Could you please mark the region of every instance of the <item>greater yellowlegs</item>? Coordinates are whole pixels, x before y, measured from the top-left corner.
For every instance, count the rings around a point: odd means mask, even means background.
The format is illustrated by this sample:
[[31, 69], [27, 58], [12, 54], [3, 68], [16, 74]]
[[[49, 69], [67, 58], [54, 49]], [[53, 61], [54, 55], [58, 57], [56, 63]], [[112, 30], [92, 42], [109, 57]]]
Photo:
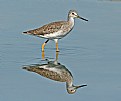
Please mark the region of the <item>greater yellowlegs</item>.
[[[53, 80], [61, 82], [66, 82], [66, 88], [68, 93], [71, 94], [75, 93], [77, 89], [88, 85], [74, 86], [73, 83], [73, 77], [71, 73], [65, 66], [60, 64], [61, 63], [58, 63], [57, 59], [54, 61], [48, 61], [48, 63], [46, 64], [39, 64], [24, 66], [23, 69], [25, 69], [29, 71], [34, 72], [38, 74], [40, 74], [40, 75]], [[56, 58], [58, 57], [57, 55]]]
[[83, 20], [88, 21], [88, 20], [84, 18], [79, 16], [77, 12], [78, 11], [72, 10], [70, 10], [68, 14], [68, 18], [67, 21], [63, 21], [53, 22], [48, 24], [36, 29], [23, 32], [24, 33], [33, 35], [43, 38], [47, 39], [42, 45], [42, 51], [44, 51], [44, 48], [48, 41], [50, 40], [54, 40], [56, 44], [56, 51], [59, 51], [58, 46], [58, 40], [62, 38], [68, 34], [72, 29], [74, 26], [74, 18], [79, 18]]

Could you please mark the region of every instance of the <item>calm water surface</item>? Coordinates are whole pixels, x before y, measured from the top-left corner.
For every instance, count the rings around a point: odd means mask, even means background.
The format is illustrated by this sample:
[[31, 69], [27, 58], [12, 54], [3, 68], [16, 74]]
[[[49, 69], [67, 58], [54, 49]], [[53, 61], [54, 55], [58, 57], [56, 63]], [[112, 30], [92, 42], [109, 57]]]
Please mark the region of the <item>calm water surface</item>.
[[[50, 0], [46, 1], [42, 0], [31, 0], [27, 1], [23, 0], [19, 1], [13, 0], [0, 0], [0, 56], [0, 101], [57, 101], [59, 98], [62, 101], [120, 101], [121, 99], [121, 36], [121, 2], [98, 0], [66, 1], [64, 0], [60, 1], [54, 0], [56, 1]], [[59, 41], [60, 52], [59, 55], [59, 62], [64, 65], [72, 72], [74, 79], [74, 85], [87, 84], [88, 86], [78, 90], [75, 94], [69, 95], [66, 91], [65, 83], [62, 83], [50, 80], [33, 73], [27, 72], [21, 68], [25, 65], [36, 64], [40, 64], [43, 62], [41, 56], [41, 44], [46, 40], [35, 37], [21, 34], [25, 30], [36, 28], [50, 22], [64, 19], [67, 20], [67, 14], [70, 9], [76, 9], [81, 16], [86, 18], [90, 21], [86, 22], [76, 19], [76, 23], [74, 28], [68, 36]], [[45, 49], [45, 58], [49, 59], [54, 60], [56, 56], [55, 49], [55, 44], [52, 40], [47, 45]]]

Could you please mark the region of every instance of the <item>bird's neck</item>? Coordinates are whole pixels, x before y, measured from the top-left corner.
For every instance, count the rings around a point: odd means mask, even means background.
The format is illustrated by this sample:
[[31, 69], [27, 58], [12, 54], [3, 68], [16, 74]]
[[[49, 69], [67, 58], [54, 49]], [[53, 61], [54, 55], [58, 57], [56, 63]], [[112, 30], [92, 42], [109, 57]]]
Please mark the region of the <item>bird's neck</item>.
[[72, 82], [66, 82], [66, 88], [68, 88], [73, 86]]
[[73, 28], [74, 24], [75, 21], [73, 17], [68, 17], [68, 21], [72, 28]]

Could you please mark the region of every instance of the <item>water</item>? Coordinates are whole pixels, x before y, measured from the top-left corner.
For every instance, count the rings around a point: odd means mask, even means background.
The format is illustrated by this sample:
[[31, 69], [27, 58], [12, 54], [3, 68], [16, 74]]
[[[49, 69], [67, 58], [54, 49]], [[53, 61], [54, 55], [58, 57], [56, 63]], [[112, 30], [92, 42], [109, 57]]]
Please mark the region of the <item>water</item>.
[[[73, 100], [80, 101], [90, 100], [95, 101], [117, 101], [121, 100], [121, 79], [120, 81], [121, 73], [121, 36], [121, 2], [113, 2], [101, 0], [95, 0], [69, 1], [61, 0], [63, 1], [55, 1], [51, 0], [47, 1], [31, 0], [29, 2], [24, 0], [19, 1], [13, 0], [0, 0], [0, 13], [1, 11], [0, 20], [0, 76], [0, 101], [36, 101], [40, 100], [53, 101], [57, 101], [57, 99], [73, 101]], [[86, 22], [76, 19], [76, 23], [73, 31], [67, 36], [59, 41], [60, 54], [59, 52], [59, 62], [64, 65], [72, 72], [74, 79], [74, 85], [83, 84], [87, 84], [88, 86], [78, 90], [75, 94], [69, 95], [66, 91], [65, 83], [56, 82], [42, 77], [34, 73], [31, 73], [24, 70], [21, 68], [25, 65], [35, 64], [43, 62], [41, 56], [41, 44], [46, 40], [35, 37], [21, 34], [25, 30], [36, 28], [42, 25], [50, 22], [65, 19], [66, 21], [67, 14], [70, 9], [76, 9], [81, 16], [86, 18], [90, 21]], [[51, 41], [47, 45], [45, 49], [45, 58], [53, 60], [55, 59], [55, 43]]]

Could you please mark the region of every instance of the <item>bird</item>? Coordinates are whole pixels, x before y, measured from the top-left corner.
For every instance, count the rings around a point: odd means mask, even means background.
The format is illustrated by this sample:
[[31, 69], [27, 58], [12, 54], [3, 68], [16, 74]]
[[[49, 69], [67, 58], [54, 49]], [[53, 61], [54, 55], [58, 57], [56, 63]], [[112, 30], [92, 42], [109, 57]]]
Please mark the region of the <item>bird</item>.
[[36, 36], [41, 38], [45, 38], [47, 40], [42, 44], [41, 49], [43, 52], [44, 50], [44, 48], [48, 41], [50, 40], [54, 40], [56, 45], [56, 52], [59, 52], [58, 44], [58, 40], [63, 38], [64, 37], [73, 29], [75, 22], [75, 18], [78, 18], [83, 20], [88, 21], [88, 20], [80, 16], [79, 15], [76, 10], [71, 10], [68, 12], [68, 16], [67, 21], [62, 21], [52, 22], [48, 24], [44, 25], [41, 27], [31, 30], [29, 30], [22, 33], [27, 34], [28, 34]]
[[71, 72], [63, 65], [56, 60], [54, 61], [50, 61], [46, 59], [47, 61], [47, 63], [41, 64], [35, 64], [31, 65], [23, 66], [23, 69], [28, 70], [26, 71], [34, 72], [42, 76], [50, 79], [53, 80], [61, 82], [66, 82], [66, 88], [68, 93], [70, 94], [74, 94], [78, 88], [81, 88], [87, 86], [86, 84], [85, 84], [78, 86], [73, 85], [73, 77]]

